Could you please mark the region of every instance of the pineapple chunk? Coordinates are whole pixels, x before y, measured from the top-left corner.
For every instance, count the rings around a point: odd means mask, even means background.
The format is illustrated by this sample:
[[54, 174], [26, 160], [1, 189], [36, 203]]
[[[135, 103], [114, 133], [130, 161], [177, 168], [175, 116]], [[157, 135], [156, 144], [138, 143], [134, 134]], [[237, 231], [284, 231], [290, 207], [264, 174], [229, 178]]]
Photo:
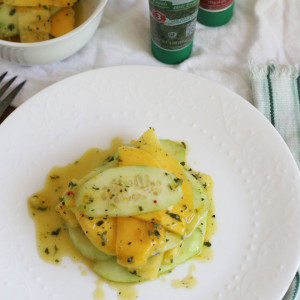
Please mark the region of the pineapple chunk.
[[71, 7], [78, 0], [3, 0], [3, 3], [12, 5], [17, 6], [30, 6], [41, 7], [50, 5], [54, 6], [63, 7]]
[[38, 42], [48, 40], [50, 37], [49, 32], [50, 34], [50, 10], [42, 7], [33, 8], [27, 7], [17, 7], [18, 15], [18, 22], [20, 34], [20, 38], [21, 42], [26, 43]]
[[53, 37], [58, 37], [63, 35], [75, 29], [75, 13], [73, 9], [71, 8], [62, 8], [62, 9], [52, 16], [50, 20], [51, 24], [51, 28], [50, 33]]

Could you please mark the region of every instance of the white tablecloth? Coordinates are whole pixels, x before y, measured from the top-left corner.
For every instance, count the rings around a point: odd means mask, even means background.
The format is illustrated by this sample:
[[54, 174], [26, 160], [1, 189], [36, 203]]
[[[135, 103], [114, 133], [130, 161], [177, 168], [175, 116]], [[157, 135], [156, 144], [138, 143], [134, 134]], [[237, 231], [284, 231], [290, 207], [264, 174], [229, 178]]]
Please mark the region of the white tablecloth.
[[266, 65], [272, 61], [278, 64], [298, 65], [300, 58], [300, 0], [235, 0], [234, 16], [230, 22], [222, 27], [212, 28], [197, 24], [194, 41], [193, 51], [191, 57], [179, 65], [170, 66], [159, 62], [152, 55], [150, 45], [149, 12], [147, 0], [109, 0], [99, 28], [94, 36], [86, 46], [77, 53], [64, 61], [42, 66], [30, 67], [24, 67], [4, 61], [0, 61], [0, 74], [5, 71], [9, 72], [8, 78], [18, 74], [18, 81], [27, 80], [26, 85], [13, 103], [16, 107], [44, 88], [60, 80], [75, 74], [92, 69], [120, 65], [143, 65], [164, 66], [190, 72], [217, 82], [240, 95], [252, 103], [253, 102], [249, 72], [249, 63]]
[[172, 66], [161, 63], [154, 58], [151, 52], [150, 45], [149, 14], [148, 0], [109, 0], [100, 25], [95, 35], [86, 46], [73, 56], [61, 62], [35, 67], [24, 67], [0, 60], [0, 71], [9, 71], [10, 76], [19, 75], [19, 81], [27, 78], [27, 84], [14, 102], [16, 106], [20, 104], [42, 89], [66, 77], [91, 69], [119, 65], [150, 65], [165, 66], [190, 72], [208, 78], [225, 86], [252, 102], [252, 96], [250, 82], [248, 75], [248, 61], [264, 64], [274, 59], [278, 64], [295, 64], [299, 62], [300, 54], [299, 30], [300, 26], [300, 0], [236, 0], [233, 19], [227, 24], [217, 28], [210, 28], [197, 24], [192, 55], [189, 59], [178, 65]]

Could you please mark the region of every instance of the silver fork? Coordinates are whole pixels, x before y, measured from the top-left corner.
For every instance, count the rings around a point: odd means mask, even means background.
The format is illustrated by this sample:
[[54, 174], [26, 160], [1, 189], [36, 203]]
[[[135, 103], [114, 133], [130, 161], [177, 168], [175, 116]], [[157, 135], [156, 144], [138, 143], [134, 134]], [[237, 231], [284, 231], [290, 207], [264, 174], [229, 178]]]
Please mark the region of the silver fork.
[[[10, 105], [16, 96], [22, 88], [26, 82], [26, 80], [21, 83], [12, 90], [5, 98], [1, 99], [2, 97], [15, 80], [18, 77], [16, 76], [12, 78], [7, 82], [0, 88], [0, 118], [6, 110]], [[3, 73], [5, 74], [0, 75], [0, 84], [1, 84], [8, 72]]]

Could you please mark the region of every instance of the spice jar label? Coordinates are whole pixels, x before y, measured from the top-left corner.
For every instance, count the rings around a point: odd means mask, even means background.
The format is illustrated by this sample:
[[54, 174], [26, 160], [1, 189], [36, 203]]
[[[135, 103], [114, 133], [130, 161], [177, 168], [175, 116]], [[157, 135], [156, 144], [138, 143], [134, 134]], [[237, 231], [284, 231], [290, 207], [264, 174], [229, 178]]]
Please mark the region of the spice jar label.
[[200, 0], [199, 6], [203, 9], [218, 11], [221, 11], [226, 9], [230, 6], [232, 5], [234, 0]]
[[192, 42], [194, 34], [199, 4], [199, 0], [171, 0], [167, 1], [157, 0], [149, 0], [150, 12], [150, 22], [152, 41], [158, 46], [167, 50], [178, 50], [184, 48]]

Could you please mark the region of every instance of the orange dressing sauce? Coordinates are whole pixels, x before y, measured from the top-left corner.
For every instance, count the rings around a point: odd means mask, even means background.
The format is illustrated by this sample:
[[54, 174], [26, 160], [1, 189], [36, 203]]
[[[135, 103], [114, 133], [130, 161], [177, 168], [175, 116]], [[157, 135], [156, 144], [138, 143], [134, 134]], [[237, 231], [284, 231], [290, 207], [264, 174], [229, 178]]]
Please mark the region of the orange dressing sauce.
[[105, 292], [103, 288], [104, 282], [103, 280], [99, 278], [96, 282], [96, 289], [93, 294], [95, 300], [103, 300], [107, 299], [105, 297]]
[[[92, 268], [93, 263], [81, 255], [81, 254], [75, 247], [70, 239], [65, 222], [55, 210], [56, 205], [60, 202], [60, 198], [71, 180], [75, 178], [80, 178], [101, 164], [107, 157], [115, 152], [119, 146], [123, 144], [122, 140], [115, 138], [111, 144], [111, 148], [107, 150], [91, 149], [87, 151], [83, 156], [74, 162], [62, 167], [54, 167], [47, 175], [44, 188], [32, 195], [28, 201], [28, 206], [30, 215], [34, 221], [36, 230], [36, 234], [37, 246], [40, 257], [48, 263], [57, 264], [61, 264], [63, 256], [69, 256], [74, 262], [82, 262], [90, 268]], [[86, 275], [86, 271], [82, 271], [82, 275]]]
[[196, 287], [197, 285], [197, 279], [193, 276], [193, 272], [196, 270], [196, 266], [192, 264], [193, 265], [190, 265], [189, 271], [187, 276], [181, 280], [180, 279], [176, 279], [172, 280], [171, 285], [173, 287], [177, 289], [181, 288], [192, 289]]

